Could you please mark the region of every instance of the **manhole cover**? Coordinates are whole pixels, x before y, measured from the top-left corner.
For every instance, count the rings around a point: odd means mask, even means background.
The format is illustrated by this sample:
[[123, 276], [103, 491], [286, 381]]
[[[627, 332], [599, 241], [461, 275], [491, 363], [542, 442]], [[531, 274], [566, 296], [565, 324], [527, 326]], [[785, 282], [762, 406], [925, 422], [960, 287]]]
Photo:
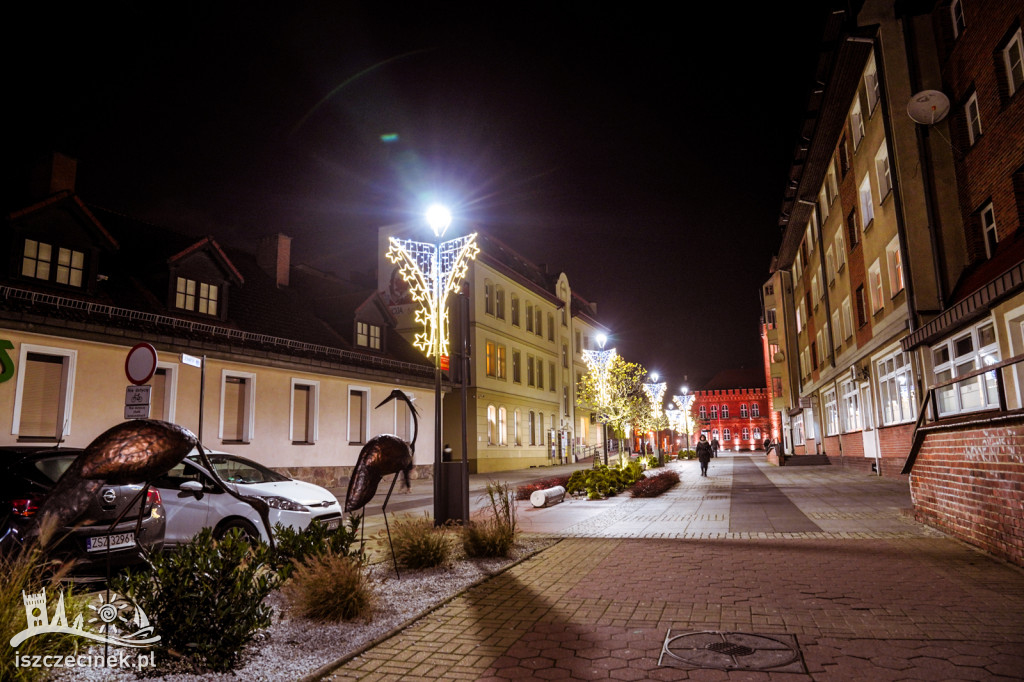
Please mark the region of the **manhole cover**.
[[673, 635], [670, 628], [666, 635], [658, 665], [664, 662], [695, 668], [807, 673], [795, 637], [791, 635], [766, 635], [747, 633], [703, 631]]

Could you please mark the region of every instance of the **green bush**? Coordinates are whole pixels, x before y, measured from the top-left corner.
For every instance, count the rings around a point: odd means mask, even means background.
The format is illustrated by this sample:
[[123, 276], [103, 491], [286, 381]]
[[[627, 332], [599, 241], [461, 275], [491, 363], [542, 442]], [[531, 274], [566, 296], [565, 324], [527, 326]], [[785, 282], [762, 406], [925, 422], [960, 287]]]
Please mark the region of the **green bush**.
[[515, 500], [517, 496], [508, 484], [489, 482], [486, 489], [486, 495], [490, 503], [490, 509], [482, 514], [480, 518], [467, 524], [462, 530], [463, 549], [468, 557], [506, 557], [514, 545], [517, 533]]
[[323, 556], [329, 554], [341, 557], [351, 557], [361, 562], [366, 558], [357, 542], [357, 533], [362, 519], [362, 515], [350, 515], [345, 524], [335, 529], [330, 529], [322, 522], [314, 520], [302, 531], [278, 523], [274, 528], [275, 547], [271, 552], [271, 561], [282, 579], [287, 579], [291, 574], [295, 566], [304, 562], [309, 558]]
[[[406, 516], [394, 519], [391, 523], [391, 539], [397, 563], [401, 566], [412, 569], [429, 568], [444, 565], [449, 561], [452, 551], [451, 540], [445, 528], [436, 528], [430, 518], [426, 513], [421, 517]], [[383, 529], [376, 536], [377, 543], [386, 553], [388, 550], [388, 537]]]
[[669, 470], [658, 474], [654, 476], [644, 478], [636, 482], [631, 489], [631, 493], [632, 497], [656, 497], [670, 489], [680, 482], [680, 478], [677, 472]]
[[611, 496], [623, 491], [643, 476], [641, 466], [638, 462], [630, 462], [624, 469], [617, 468], [611, 469], [602, 465], [592, 469], [575, 471], [570, 477], [566, 489], [569, 494], [578, 495], [584, 495], [589, 499], [600, 499]]
[[231, 530], [219, 541], [214, 540], [211, 529], [205, 528], [189, 542], [174, 552], [148, 556], [148, 571], [128, 572], [112, 581], [113, 591], [128, 595], [146, 612], [161, 640], [160, 645], [168, 654], [180, 656], [194, 666], [219, 671], [231, 670], [243, 649], [263, 629], [271, 624], [272, 609], [262, 601], [280, 583], [277, 575], [271, 570], [269, 548], [264, 544], [252, 545], [238, 529]]
[[299, 615], [316, 620], [327, 621], [350, 620], [371, 612], [375, 602], [375, 596], [370, 582], [364, 571], [363, 563], [357, 557], [328, 553], [309, 556], [294, 567], [292, 578], [282, 591], [290, 598]]
[[678, 452], [678, 458], [682, 460], [691, 460], [696, 459], [696, 452], [692, 449], [685, 449]]

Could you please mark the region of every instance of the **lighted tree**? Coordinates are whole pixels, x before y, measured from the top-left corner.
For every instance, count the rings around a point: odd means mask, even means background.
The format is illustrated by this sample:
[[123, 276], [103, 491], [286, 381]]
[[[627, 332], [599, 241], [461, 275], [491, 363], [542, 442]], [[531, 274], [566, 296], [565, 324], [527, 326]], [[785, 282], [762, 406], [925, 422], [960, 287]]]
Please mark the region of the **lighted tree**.
[[607, 375], [603, 382], [596, 372], [589, 372], [581, 378], [577, 386], [577, 405], [597, 413], [599, 421], [608, 424], [614, 436], [620, 440], [620, 453], [627, 425], [636, 423], [637, 417], [645, 408], [647, 399], [642, 390], [642, 383], [647, 374], [646, 370], [638, 364], [625, 361], [622, 357], [616, 354], [612, 357], [607, 366]]

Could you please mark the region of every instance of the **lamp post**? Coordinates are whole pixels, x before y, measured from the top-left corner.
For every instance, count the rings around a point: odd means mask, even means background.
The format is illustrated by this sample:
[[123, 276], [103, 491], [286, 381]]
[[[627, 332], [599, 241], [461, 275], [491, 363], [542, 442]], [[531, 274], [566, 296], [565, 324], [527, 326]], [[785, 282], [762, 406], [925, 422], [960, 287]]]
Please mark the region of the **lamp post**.
[[665, 413], [669, 421], [669, 426], [673, 434], [683, 429], [683, 414], [681, 409], [666, 409]]
[[598, 395], [598, 407], [600, 411], [599, 420], [602, 425], [602, 446], [604, 465], [608, 466], [607, 431], [608, 410], [610, 401], [609, 379], [610, 369], [616, 355], [616, 348], [603, 350], [607, 340], [607, 336], [599, 333], [596, 338], [601, 350], [583, 349], [582, 354], [589, 371], [594, 372], [597, 379]]
[[690, 422], [691, 417], [690, 413], [690, 409], [695, 396], [688, 395], [688, 386], [681, 386], [682, 395], [674, 395], [673, 401], [682, 413], [686, 440], [686, 449], [689, 450]]
[[[659, 376], [657, 372], [650, 374], [651, 382], [643, 384], [643, 388], [651, 404], [652, 411], [655, 421], [659, 419], [662, 414], [662, 401], [667, 385], [663, 382], [658, 382]], [[654, 444], [655, 452], [658, 456], [659, 467], [664, 464], [663, 458], [656, 436]]]
[[[434, 242], [427, 243], [390, 237], [387, 258], [393, 263], [400, 264], [399, 275], [409, 284], [412, 300], [421, 304], [414, 319], [424, 325], [424, 330], [415, 336], [414, 345], [434, 360], [435, 374], [435, 447], [434, 470], [434, 511], [435, 525], [448, 520], [448, 512], [441, 488], [442, 448], [441, 380], [442, 362], [447, 363], [449, 355], [449, 337], [447, 301], [449, 294], [455, 292], [468, 270], [468, 265], [479, 252], [475, 233], [446, 241], [441, 240], [451, 221], [451, 213], [444, 207], [435, 203], [427, 209], [426, 218], [435, 236]], [[463, 450], [463, 466], [468, 468], [468, 453]], [[464, 485], [468, 485], [468, 472], [463, 470]], [[468, 518], [468, 509], [462, 509], [463, 521]]]

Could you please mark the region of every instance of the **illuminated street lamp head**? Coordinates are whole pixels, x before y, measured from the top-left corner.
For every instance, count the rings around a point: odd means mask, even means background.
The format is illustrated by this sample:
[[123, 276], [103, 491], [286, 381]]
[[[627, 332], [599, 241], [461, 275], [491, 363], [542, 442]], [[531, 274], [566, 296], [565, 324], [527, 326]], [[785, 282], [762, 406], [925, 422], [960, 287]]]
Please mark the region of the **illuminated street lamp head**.
[[654, 372], [652, 373], [651, 374], [651, 379], [653, 383], [659, 382], [658, 381], [659, 377], [659, 373], [658, 372]]
[[596, 340], [600, 348], [603, 349], [605, 346], [608, 337], [604, 333], [600, 333], [596, 336]]
[[427, 221], [437, 238], [441, 238], [444, 234], [451, 222], [452, 217], [448, 209], [444, 206], [440, 204], [433, 204], [427, 208], [426, 215]]

